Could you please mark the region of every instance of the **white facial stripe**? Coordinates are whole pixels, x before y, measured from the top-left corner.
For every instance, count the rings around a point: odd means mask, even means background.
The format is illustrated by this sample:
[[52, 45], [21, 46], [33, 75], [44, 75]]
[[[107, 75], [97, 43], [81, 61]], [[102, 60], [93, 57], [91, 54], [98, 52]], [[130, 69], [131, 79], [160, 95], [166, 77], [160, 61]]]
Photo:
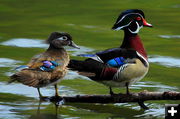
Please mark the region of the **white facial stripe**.
[[141, 14], [137, 13], [129, 13], [125, 15], [115, 24], [117, 24], [122, 21], [125, 17], [131, 14], [137, 14], [141, 16], [143, 19], [143, 16]]
[[128, 24], [120, 27], [118, 27], [114, 30], [119, 30], [130, 25], [132, 21]]
[[59, 37], [61, 38], [57, 38], [57, 40], [64, 40], [63, 37]]
[[132, 30], [128, 28], [129, 31], [134, 34], [139, 32], [139, 31], [143, 26], [140, 27], [138, 23], [136, 22], [137, 27], [136, 31], [132, 31]]

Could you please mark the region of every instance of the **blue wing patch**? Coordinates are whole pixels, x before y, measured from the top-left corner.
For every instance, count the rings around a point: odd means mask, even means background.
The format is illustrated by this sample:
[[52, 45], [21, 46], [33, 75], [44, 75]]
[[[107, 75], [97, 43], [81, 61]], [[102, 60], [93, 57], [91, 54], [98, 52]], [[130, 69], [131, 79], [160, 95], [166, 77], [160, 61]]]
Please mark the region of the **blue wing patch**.
[[47, 72], [52, 71], [56, 68], [56, 67], [60, 65], [60, 64], [55, 61], [43, 61], [43, 65], [41, 66], [40, 67], [41, 70], [44, 71], [49, 71]]
[[125, 65], [124, 61], [126, 60], [122, 57], [116, 57], [118, 58], [114, 58], [108, 61], [107, 62], [108, 65], [114, 67], [119, 67], [123, 65], [124, 63]]

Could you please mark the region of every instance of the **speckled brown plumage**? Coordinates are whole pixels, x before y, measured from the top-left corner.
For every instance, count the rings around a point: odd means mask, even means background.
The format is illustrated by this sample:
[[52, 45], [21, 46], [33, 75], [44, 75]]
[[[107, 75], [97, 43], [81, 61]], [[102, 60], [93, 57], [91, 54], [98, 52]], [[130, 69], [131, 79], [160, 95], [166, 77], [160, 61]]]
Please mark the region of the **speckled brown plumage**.
[[[69, 61], [69, 57], [65, 49], [62, 48], [62, 49], [55, 50], [57, 49], [47, 50], [47, 51], [32, 58], [32, 59], [27, 65], [30, 67], [27, 69], [25, 69], [17, 73], [10, 77], [14, 80], [16, 80], [26, 85], [34, 87], [43, 87], [47, 85], [51, 84], [57, 81], [61, 81], [58, 79], [62, 79], [65, 75], [67, 73], [67, 69], [66, 67]], [[38, 68], [44, 64], [41, 62], [46, 60], [51, 61], [56, 61], [62, 65], [57, 66], [52, 72], [48, 72], [42, 71]]]
[[[24, 84], [25, 85], [31, 86], [39, 89], [41, 87], [43, 87], [49, 85], [55, 85], [55, 89], [57, 86], [56, 84], [66, 75], [67, 71], [67, 66], [69, 62], [69, 56], [65, 49], [62, 47], [67, 45], [73, 47], [75, 46], [77, 47], [72, 40], [72, 36], [71, 38], [70, 35], [66, 33], [63, 33], [53, 32], [47, 40], [50, 45], [48, 49], [45, 52], [38, 55], [34, 56], [28, 64], [27, 63], [28, 68], [23, 69], [20, 71], [14, 74], [10, 77], [12, 79], [8, 82], [12, 83], [11, 82], [17, 81]], [[39, 68], [42, 66], [43, 66], [43, 61], [56, 61], [59, 65], [54, 69], [51, 71], [43, 71]], [[40, 97], [41, 97], [40, 91], [39, 93]], [[58, 96], [57, 92], [56, 93]], [[64, 40], [63, 38], [64, 36]]]

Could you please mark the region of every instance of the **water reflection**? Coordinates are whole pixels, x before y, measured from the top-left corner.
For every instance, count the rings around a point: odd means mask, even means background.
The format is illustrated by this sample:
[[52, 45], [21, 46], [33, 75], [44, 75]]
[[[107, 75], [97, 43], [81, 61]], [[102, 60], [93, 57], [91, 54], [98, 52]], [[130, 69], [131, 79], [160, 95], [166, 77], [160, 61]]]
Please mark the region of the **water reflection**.
[[[38, 98], [38, 93], [36, 89], [36, 88], [26, 86], [26, 85], [21, 84], [17, 83], [9, 84], [2, 82], [0, 82], [0, 93], [8, 93], [12, 94], [21, 95], [29, 97], [32, 97], [38, 99], [37, 96]], [[59, 91], [62, 96], [67, 95], [72, 95], [76, 94], [75, 90], [72, 89], [68, 87], [60, 85], [62, 86], [59, 87]], [[41, 88], [42, 94], [46, 95], [44, 96], [49, 96], [53, 94], [54, 94], [54, 89], [52, 87], [54, 86], [51, 86], [47, 87]], [[24, 89], [23, 91], [21, 90]]]
[[171, 90], [175, 91], [179, 89], [178, 88], [174, 86], [170, 86], [162, 84], [160, 82], [146, 81], [141, 81], [139, 82], [138, 82], [132, 85], [131, 88], [132, 89], [136, 89], [151, 88], [156, 89], [156, 90], [161, 92], [164, 91], [173, 91]]
[[0, 67], [12, 67], [10, 68], [15, 67], [16, 67], [18, 63], [22, 63], [22, 61], [20, 61], [8, 58], [0, 58]]
[[168, 67], [178, 67], [179, 69], [180, 65], [180, 58], [176, 58], [168, 56], [162, 56], [156, 55], [153, 55], [149, 56], [149, 62], [152, 63], [150, 62], [155, 63]]
[[41, 113], [41, 103], [43, 102], [39, 101], [39, 102], [38, 108], [36, 114], [32, 115], [31, 115], [29, 119], [65, 119], [63, 117], [59, 116], [58, 117], [58, 113], [59, 105], [58, 106], [55, 102], [54, 104], [55, 108], [54, 109], [54, 114], [50, 113], [51, 114]]
[[[89, 112], [92, 112], [98, 114], [106, 115], [106, 119], [115, 119], [119, 118], [128, 119], [142, 119], [146, 118], [155, 119], [160, 118], [164, 116], [164, 108], [163, 106], [156, 103], [150, 104], [151, 103], [146, 103], [146, 105], [151, 109], [147, 110], [144, 110], [140, 108], [138, 104], [134, 103], [126, 103], [108, 104], [88, 104], [70, 103], [72, 104], [67, 104], [77, 108], [75, 109], [78, 110], [85, 110]], [[83, 115], [80, 116], [83, 117]], [[99, 116], [95, 117], [98, 118], [98, 117]]]
[[[43, 108], [45, 106], [43, 105], [42, 104], [47, 102], [39, 101], [39, 103], [37, 109], [34, 113], [35, 114], [33, 114], [27, 119], [76, 119], [80, 117], [73, 117], [68, 115], [64, 115], [61, 111], [62, 110], [68, 106], [63, 106], [62, 103], [56, 102], [50, 102], [49, 105], [50, 103], [54, 106], [51, 108]], [[43, 107], [41, 107], [42, 105]], [[46, 106], [47, 107], [47, 104]]]
[[159, 37], [167, 39], [179, 39], [180, 37], [180, 35], [159, 35]]
[[[138, 119], [134, 116], [136, 115], [140, 115], [144, 114], [145, 111], [140, 109], [140, 108], [137, 110], [135, 110], [126, 106], [127, 103], [123, 103], [124, 106], [120, 105], [122, 106], [116, 106], [118, 105], [114, 106], [113, 104], [103, 104], [105, 105], [101, 104], [78, 104], [80, 103], [76, 104], [74, 103], [72, 104], [72, 103], [68, 105], [70, 105], [77, 108], [77, 110], [80, 109], [80, 110], [84, 110], [93, 112], [97, 114], [106, 114], [106, 118], [109, 119], [121, 118], [128, 119]], [[139, 105], [133, 104], [132, 105], [136, 106], [134, 105], [138, 106]], [[138, 118], [141, 119], [141, 117]]]

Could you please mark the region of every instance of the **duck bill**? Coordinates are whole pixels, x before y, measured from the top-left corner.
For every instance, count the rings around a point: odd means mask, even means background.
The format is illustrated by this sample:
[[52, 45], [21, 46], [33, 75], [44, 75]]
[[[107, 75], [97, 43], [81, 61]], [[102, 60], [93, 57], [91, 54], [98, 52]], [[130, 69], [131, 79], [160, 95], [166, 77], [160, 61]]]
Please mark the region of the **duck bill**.
[[143, 26], [148, 27], [152, 27], [152, 24], [149, 24], [144, 18], [143, 21]]
[[69, 46], [73, 47], [74, 48], [80, 49], [81, 48], [77, 45], [72, 41], [71, 40], [71, 44]]

